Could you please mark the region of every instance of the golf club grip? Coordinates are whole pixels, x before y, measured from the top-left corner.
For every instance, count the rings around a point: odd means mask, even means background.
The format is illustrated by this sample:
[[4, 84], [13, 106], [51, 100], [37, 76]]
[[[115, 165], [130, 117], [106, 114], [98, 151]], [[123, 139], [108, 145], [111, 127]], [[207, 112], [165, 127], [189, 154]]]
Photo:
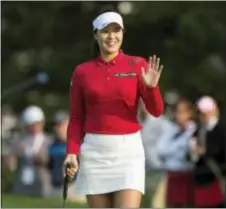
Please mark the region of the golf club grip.
[[[64, 178], [63, 193], [63, 198], [66, 199], [67, 198], [68, 186], [69, 176], [66, 174]], [[70, 162], [66, 164], [65, 169], [65, 174], [67, 169], [72, 167], [72, 162], [71, 164]]]

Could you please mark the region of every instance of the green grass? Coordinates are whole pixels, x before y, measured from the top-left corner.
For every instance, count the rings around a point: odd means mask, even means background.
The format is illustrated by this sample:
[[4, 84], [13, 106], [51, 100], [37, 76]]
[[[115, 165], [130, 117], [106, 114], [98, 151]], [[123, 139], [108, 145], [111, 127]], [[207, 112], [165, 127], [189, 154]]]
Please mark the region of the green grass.
[[[62, 203], [63, 205], [62, 198], [56, 199], [45, 199], [30, 197], [18, 196], [7, 194], [3, 194], [2, 197], [2, 208], [62, 208]], [[65, 208], [88, 208], [88, 206], [70, 202], [71, 201], [67, 201], [65, 205]], [[149, 195], [145, 195], [145, 197], [143, 197], [142, 206], [143, 207], [149, 207], [150, 196]]]
[[[62, 208], [63, 204], [62, 198], [56, 199], [45, 199], [29, 197], [19, 196], [9, 195], [3, 194], [2, 197], [2, 208]], [[83, 205], [74, 203], [67, 201], [65, 205], [65, 208], [87, 208], [87, 205]]]

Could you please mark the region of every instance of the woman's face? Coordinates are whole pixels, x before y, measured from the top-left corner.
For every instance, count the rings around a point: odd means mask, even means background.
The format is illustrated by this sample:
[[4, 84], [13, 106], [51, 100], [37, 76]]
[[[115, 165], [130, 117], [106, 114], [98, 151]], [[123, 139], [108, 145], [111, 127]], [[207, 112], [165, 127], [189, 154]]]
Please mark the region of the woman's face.
[[178, 124], [183, 126], [184, 125], [190, 120], [192, 115], [192, 111], [191, 111], [186, 103], [179, 103], [176, 108], [175, 115], [175, 119]]
[[123, 38], [123, 31], [121, 27], [117, 24], [115, 23], [113, 23], [108, 25], [100, 31], [99, 29], [95, 35], [95, 38], [97, 41], [99, 45], [100, 49], [101, 52], [107, 54], [112, 54], [117, 53], [120, 49], [122, 44]]

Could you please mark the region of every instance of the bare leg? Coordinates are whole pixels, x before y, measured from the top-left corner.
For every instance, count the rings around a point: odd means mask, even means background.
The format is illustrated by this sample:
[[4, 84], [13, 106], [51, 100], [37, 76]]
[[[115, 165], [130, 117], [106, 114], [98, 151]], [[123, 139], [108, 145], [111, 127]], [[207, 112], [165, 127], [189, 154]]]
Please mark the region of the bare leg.
[[123, 190], [114, 193], [114, 208], [139, 208], [141, 203], [142, 195], [142, 193], [136, 190]]
[[113, 193], [109, 193], [109, 194], [91, 195], [87, 195], [87, 201], [90, 208], [112, 208], [113, 206]]

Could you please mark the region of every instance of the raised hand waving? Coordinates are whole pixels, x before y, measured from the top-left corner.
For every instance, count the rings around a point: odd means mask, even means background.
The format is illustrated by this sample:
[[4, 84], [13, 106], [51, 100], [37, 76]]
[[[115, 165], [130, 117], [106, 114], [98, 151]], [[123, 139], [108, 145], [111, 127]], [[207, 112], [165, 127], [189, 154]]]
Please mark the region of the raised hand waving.
[[142, 67], [141, 72], [142, 78], [145, 85], [149, 88], [155, 87], [157, 86], [163, 69], [163, 65], [160, 65], [160, 58], [156, 57], [156, 55], [153, 55], [155, 56], [149, 58], [149, 62], [148, 63], [146, 71], [144, 67]]

